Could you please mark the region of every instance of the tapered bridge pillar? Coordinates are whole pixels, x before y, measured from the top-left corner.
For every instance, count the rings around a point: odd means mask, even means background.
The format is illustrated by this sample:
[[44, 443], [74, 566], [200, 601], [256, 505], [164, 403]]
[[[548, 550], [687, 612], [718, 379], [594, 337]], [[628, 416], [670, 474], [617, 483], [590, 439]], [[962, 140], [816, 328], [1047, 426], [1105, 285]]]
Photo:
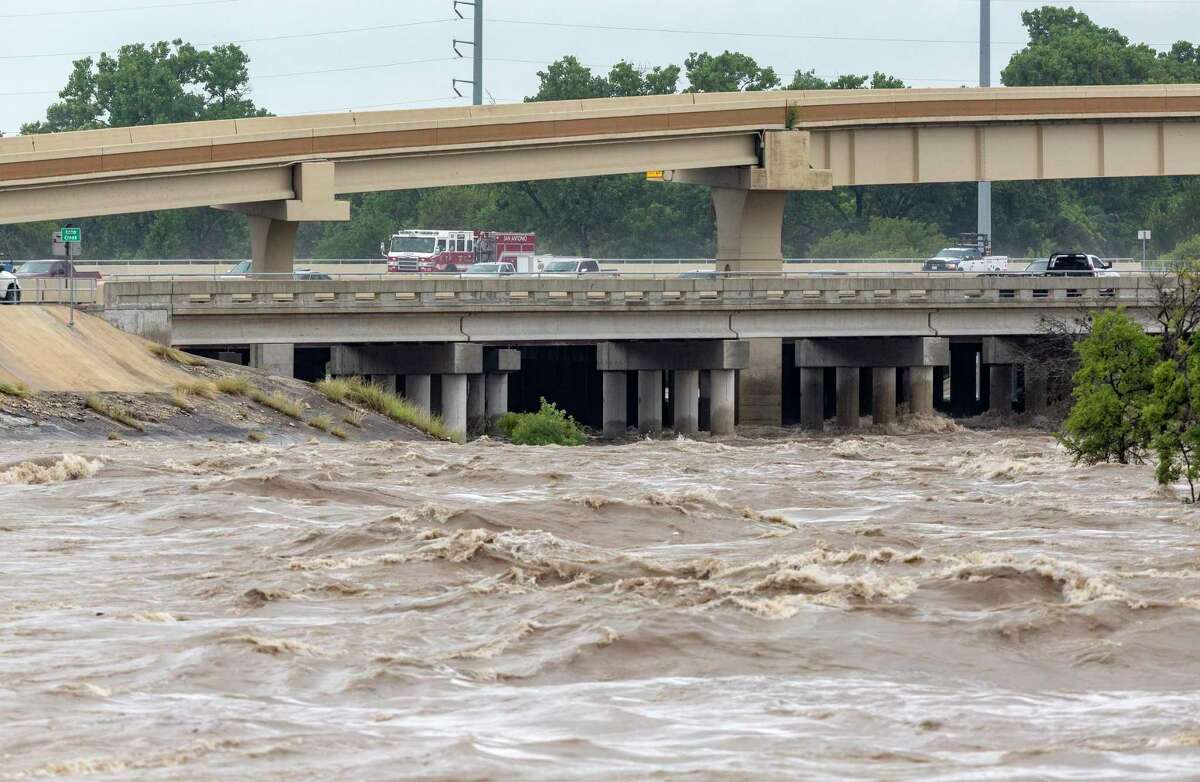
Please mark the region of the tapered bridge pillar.
[[350, 207], [348, 202], [336, 200], [334, 188], [334, 163], [327, 161], [308, 161], [292, 165], [293, 190], [296, 198], [284, 201], [218, 205], [216, 208], [247, 214], [250, 223], [252, 270], [253, 274], [292, 274], [294, 265], [295, 253], [295, 240], [300, 223], [308, 221], [347, 221], [350, 217]]

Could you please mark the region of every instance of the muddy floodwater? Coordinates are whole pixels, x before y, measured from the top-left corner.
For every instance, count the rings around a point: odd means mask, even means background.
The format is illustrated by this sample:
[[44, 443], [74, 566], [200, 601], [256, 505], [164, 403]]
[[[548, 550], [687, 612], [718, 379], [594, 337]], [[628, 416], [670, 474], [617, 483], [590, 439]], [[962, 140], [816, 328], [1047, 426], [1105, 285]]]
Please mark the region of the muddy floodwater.
[[1149, 467], [1074, 467], [1045, 433], [954, 431], [887, 436], [640, 442], [610, 447], [524, 449], [486, 441], [462, 447], [424, 443], [258, 445], [206, 443], [0, 445], [0, 765], [0, 779], [72, 778], [162, 780], [625, 779], [1196, 779], [1200, 773], [1200, 516], [1154, 486]]

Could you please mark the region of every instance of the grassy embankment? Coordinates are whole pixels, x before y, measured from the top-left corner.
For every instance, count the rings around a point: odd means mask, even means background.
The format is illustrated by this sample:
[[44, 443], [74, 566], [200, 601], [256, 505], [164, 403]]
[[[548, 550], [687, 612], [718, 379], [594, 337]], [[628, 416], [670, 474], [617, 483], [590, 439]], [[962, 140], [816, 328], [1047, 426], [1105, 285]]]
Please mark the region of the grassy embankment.
[[[345, 405], [355, 404], [384, 416], [398, 423], [409, 425], [437, 439], [448, 441], [461, 441], [461, 436], [451, 435], [440, 418], [422, 410], [397, 394], [385, 390], [381, 386], [366, 382], [360, 378], [337, 378], [318, 382], [315, 388], [331, 401]], [[355, 412], [342, 419], [352, 426], [362, 426], [361, 413]]]

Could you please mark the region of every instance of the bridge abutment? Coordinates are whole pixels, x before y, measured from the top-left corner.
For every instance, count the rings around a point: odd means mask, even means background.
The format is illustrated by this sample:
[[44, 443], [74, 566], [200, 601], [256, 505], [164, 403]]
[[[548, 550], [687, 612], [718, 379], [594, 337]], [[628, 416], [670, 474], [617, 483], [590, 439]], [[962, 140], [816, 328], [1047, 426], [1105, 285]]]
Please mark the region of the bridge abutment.
[[292, 378], [295, 374], [295, 346], [290, 343], [271, 343], [265, 344], [252, 345], [250, 352], [250, 365], [255, 368], [263, 370], [269, 374], [281, 377]]

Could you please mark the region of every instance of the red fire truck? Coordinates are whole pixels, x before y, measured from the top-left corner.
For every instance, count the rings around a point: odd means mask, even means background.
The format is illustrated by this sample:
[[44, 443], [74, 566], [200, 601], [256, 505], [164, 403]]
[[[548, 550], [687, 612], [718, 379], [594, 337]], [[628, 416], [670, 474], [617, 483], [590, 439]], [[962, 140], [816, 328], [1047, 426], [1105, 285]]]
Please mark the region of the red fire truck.
[[390, 238], [390, 244], [381, 244], [381, 253], [387, 258], [389, 272], [462, 272], [475, 263], [490, 262], [511, 262], [519, 273], [533, 272], [536, 238], [535, 234], [476, 231], [426, 230], [400, 230]]

